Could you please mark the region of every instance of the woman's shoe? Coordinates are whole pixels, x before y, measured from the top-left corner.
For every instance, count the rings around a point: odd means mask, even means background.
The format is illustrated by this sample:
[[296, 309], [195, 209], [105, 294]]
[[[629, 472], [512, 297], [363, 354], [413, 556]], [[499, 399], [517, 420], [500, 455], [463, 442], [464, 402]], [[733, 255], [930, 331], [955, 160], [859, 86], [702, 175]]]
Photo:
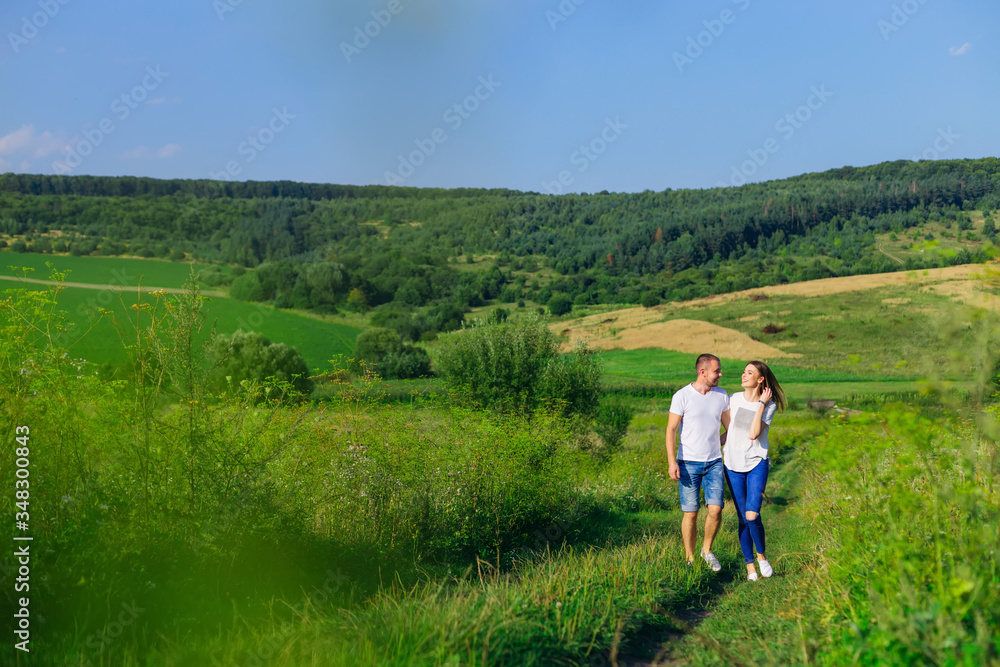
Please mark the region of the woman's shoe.
[[749, 573], [747, 577], [748, 581], [754, 582], [758, 580], [758, 575], [755, 571], [754, 573]]
[[757, 564], [763, 577], [768, 578], [773, 575], [773, 569], [769, 562], [765, 558], [764, 560], [758, 559]]

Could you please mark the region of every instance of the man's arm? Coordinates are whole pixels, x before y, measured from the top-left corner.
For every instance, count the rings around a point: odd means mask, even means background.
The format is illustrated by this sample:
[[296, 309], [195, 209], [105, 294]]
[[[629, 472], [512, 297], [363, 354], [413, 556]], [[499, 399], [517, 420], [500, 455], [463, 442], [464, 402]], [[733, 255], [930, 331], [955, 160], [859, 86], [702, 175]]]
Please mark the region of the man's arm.
[[682, 420], [681, 416], [673, 413], [669, 413], [668, 422], [666, 433], [666, 446], [668, 461], [668, 474], [671, 479], [677, 481], [680, 477], [680, 473], [676, 458], [676, 440], [677, 432]]
[[723, 447], [727, 442], [728, 430], [730, 425], [730, 421], [731, 417], [730, 410], [727, 410], [722, 413], [721, 418], [721, 425], [724, 430], [720, 437], [720, 443]]

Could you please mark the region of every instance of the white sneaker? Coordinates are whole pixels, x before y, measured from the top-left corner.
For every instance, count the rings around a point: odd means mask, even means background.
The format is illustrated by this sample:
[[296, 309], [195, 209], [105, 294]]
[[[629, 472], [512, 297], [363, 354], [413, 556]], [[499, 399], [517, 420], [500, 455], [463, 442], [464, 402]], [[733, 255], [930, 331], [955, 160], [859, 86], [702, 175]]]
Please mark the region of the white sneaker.
[[702, 556], [706, 563], [711, 567], [712, 571], [717, 572], [721, 570], [721, 564], [712, 552], [703, 552]]
[[747, 577], [749, 581], [754, 582], [758, 581], [758, 575], [755, 571], [754, 573], [749, 573]]
[[773, 575], [773, 569], [769, 562], [765, 558], [764, 560], [758, 559], [757, 564], [763, 577], [768, 578]]

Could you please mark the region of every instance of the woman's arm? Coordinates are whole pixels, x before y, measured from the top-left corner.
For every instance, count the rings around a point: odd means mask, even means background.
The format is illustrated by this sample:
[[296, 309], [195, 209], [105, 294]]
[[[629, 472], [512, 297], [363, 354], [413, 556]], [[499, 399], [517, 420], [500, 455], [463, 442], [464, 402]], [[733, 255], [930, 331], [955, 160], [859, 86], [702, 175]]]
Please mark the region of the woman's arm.
[[772, 399], [772, 392], [769, 388], [765, 388], [761, 394], [754, 417], [749, 430], [749, 436], [750, 440], [754, 440], [758, 439], [762, 432], [767, 429], [767, 425], [763, 423], [762, 417], [766, 409], [767, 403]]

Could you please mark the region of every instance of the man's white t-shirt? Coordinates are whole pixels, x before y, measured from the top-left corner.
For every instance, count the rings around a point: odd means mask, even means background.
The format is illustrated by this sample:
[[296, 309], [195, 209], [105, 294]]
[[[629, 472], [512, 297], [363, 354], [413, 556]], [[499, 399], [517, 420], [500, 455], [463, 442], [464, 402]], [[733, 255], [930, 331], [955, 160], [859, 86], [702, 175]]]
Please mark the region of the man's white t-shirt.
[[722, 458], [721, 449], [720, 427], [722, 414], [730, 409], [728, 393], [723, 389], [718, 387], [711, 388], [708, 393], [703, 395], [694, 388], [692, 384], [688, 384], [673, 395], [669, 412], [682, 418], [679, 430], [679, 445], [677, 455], [678, 460], [706, 462]]
[[750, 402], [745, 399], [742, 391], [730, 395], [731, 418], [724, 455], [724, 464], [729, 470], [742, 473], [751, 471], [759, 462], [768, 458], [769, 454], [768, 428], [765, 427], [770, 424], [778, 406], [772, 401], [765, 406], [762, 418], [762, 429], [757, 439], [751, 440], [748, 434], [760, 402]]

